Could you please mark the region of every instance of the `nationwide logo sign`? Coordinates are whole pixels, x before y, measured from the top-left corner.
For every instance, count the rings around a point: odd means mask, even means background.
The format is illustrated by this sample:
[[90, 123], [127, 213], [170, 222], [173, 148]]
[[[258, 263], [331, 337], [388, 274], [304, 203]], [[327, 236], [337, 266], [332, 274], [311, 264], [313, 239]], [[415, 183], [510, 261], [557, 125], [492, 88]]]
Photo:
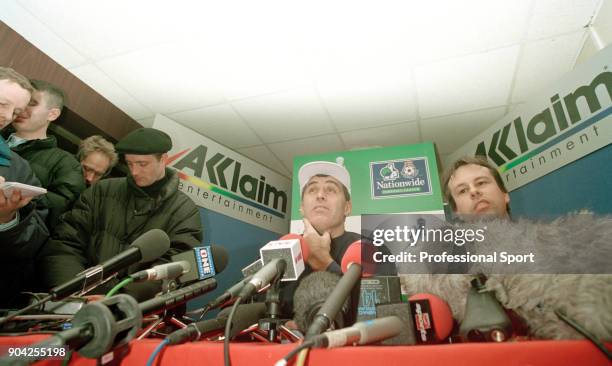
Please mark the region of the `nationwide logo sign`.
[[418, 158], [370, 162], [371, 190], [373, 199], [413, 196], [417, 195], [432, 194], [427, 158], [422, 157]]
[[259, 164], [161, 115], [157, 115], [153, 126], [169, 134], [173, 141], [173, 150], [169, 152], [168, 166], [176, 170], [180, 179], [179, 189], [188, 195], [197, 205], [263, 228], [274, 232], [285, 233], [290, 225], [288, 216], [290, 180]]
[[612, 48], [608, 47], [600, 52], [591, 62], [569, 74], [555, 86], [539, 96], [532, 98], [533, 102], [526, 105], [510, 118], [505, 117], [481, 136], [473, 140], [450, 156], [447, 163], [451, 163], [463, 155], [485, 155], [492, 163], [496, 164], [508, 190], [515, 189], [588, 154], [612, 142], [612, 62]]

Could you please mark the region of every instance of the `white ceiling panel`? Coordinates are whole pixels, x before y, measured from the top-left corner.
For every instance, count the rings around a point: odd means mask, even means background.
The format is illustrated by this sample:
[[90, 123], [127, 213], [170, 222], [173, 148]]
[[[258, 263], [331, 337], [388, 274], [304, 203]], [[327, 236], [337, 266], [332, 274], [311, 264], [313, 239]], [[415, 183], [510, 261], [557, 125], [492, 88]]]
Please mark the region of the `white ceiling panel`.
[[138, 119], [155, 116], [153, 112], [141, 104], [137, 100], [116, 84], [116, 82], [110, 78], [94, 65], [89, 64], [84, 66], [69, 69], [69, 71], [81, 80], [107, 99], [116, 106], [134, 119]]
[[293, 156], [377, 145], [384, 146], [435, 140], [443, 155], [455, 149], [541, 89], [556, 81], [574, 67], [574, 62], [583, 62], [596, 52], [583, 27], [591, 22], [598, 28], [604, 43], [610, 45], [612, 6], [602, 0], [467, 0], [398, 1], [394, 0], [337, 1], [317, 0], [290, 2], [279, 0], [200, 0], [143, 0], [94, 2], [74, 0], [3, 0], [0, 19], [142, 124], [149, 125], [153, 114], [161, 113], [231, 148], [236, 148], [276, 170], [290, 173]]
[[258, 133], [262, 140], [266, 143], [326, 134], [335, 132], [323, 107], [313, 89], [309, 88], [296, 90], [243, 100], [232, 103], [237, 111], [250, 126]]
[[179, 22], [173, 21], [184, 16], [184, 9], [171, 2], [159, 0], [146, 1], [142, 0], [126, 1], [115, 0], [97, 1], [61, 0], [52, 2], [37, 0], [19, 0], [20, 4], [44, 23], [59, 36], [91, 60], [98, 60], [173, 39], [185, 34], [181, 30], [187, 22]]
[[516, 77], [515, 85], [512, 97], [512, 102], [523, 102], [528, 100], [527, 98], [533, 94], [538, 92], [560, 78], [572, 69], [577, 53], [584, 41], [585, 31], [582, 30], [571, 34], [527, 43], [524, 47]]
[[480, 52], [502, 47], [510, 46], [519, 42], [524, 34], [531, 5], [531, 1], [507, 1], [474, 0], [470, 1], [426, 1], [418, 2], [420, 9], [411, 12], [409, 21], [413, 29], [414, 41], [405, 45], [413, 51], [412, 57], [415, 63], [422, 64], [433, 61]]
[[568, 33], [572, 33], [583, 29], [591, 20], [601, 5], [602, 0], [537, 0], [535, 5], [529, 27], [528, 39], [533, 40]]
[[264, 145], [245, 148], [237, 149], [238, 152], [281, 174], [287, 177], [290, 177], [290, 173], [273, 153]]
[[404, 123], [396, 125], [378, 127], [345, 132], [341, 133], [340, 135], [345, 144], [348, 149], [366, 148], [372, 146], [387, 146], [411, 144], [420, 142], [419, 130], [416, 122]]
[[437, 144], [438, 151], [442, 154], [453, 153], [456, 149], [462, 146], [475, 136], [503, 117], [506, 107], [495, 108], [452, 115], [421, 120], [421, 128], [423, 141], [431, 141]]
[[289, 172], [292, 172], [293, 166], [293, 158], [301, 155], [322, 153], [345, 150], [345, 148], [337, 134], [302, 139], [271, 144], [268, 145], [270, 149], [282, 162]]
[[168, 115], [169, 118], [199, 133], [231, 148], [241, 148], [250, 146], [261, 145], [262, 141], [259, 138], [242, 120], [229, 104], [224, 104], [205, 108]]
[[425, 118], [487, 108], [506, 104], [510, 93], [510, 89], [516, 64], [519, 46], [513, 46], [492, 51], [448, 60], [416, 68], [415, 74], [417, 85], [417, 90], [421, 117]]
[[317, 89], [335, 125], [339, 131], [344, 131], [415, 120], [417, 118], [412, 74], [407, 64], [402, 64], [395, 61], [380, 60], [380, 63], [372, 62], [355, 62], [351, 64], [339, 65], [318, 71]]
[[75, 49], [69, 45], [29, 12], [22, 7], [14, 0], [2, 1], [2, 11], [0, 11], [0, 20], [17, 32], [27, 40], [61, 65], [68, 68], [84, 64], [87, 60]]
[[194, 48], [192, 44], [180, 42], [175, 42], [141, 50], [120, 56], [106, 59], [97, 63], [100, 68], [131, 94], [137, 96], [140, 101], [148, 107], [158, 113], [166, 114], [224, 103], [225, 99], [217, 86], [218, 81], [203, 48]]
[[151, 116], [151, 117], [142, 118], [137, 120], [136, 121], [144, 127], [152, 127], [155, 119], [155, 116]]

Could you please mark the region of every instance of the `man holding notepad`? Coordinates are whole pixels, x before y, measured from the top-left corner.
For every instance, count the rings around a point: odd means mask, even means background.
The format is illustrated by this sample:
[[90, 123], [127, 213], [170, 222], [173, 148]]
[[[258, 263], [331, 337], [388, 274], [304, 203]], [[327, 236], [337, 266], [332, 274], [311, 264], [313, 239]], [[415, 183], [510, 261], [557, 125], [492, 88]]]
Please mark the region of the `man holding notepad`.
[[[19, 293], [27, 288], [34, 272], [34, 258], [49, 235], [45, 222], [48, 211], [32, 202], [33, 196], [26, 194], [25, 190], [14, 187], [9, 190], [0, 189], [0, 279], [0, 308], [15, 306], [13, 302]], [[0, 67], [0, 130], [10, 123], [28, 104], [33, 90], [27, 78], [9, 68]], [[27, 162], [18, 155], [10, 150], [4, 139], [0, 137], [0, 188], [8, 182], [13, 182], [35, 186], [40, 186], [40, 182], [34, 175]]]

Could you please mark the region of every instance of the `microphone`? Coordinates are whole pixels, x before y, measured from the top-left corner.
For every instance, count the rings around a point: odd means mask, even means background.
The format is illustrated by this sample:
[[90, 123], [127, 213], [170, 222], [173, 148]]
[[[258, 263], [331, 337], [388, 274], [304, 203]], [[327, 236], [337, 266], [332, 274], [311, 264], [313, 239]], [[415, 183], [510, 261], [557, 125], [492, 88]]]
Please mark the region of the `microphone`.
[[158, 265], [146, 270], [140, 271], [130, 275], [129, 277], [133, 278], [134, 282], [149, 281], [168, 279], [173, 279], [185, 273], [190, 271], [191, 267], [188, 261], [180, 261], [178, 262], [174, 262]]
[[312, 347], [321, 348], [331, 348], [340, 347], [348, 345], [362, 345], [376, 342], [397, 336], [401, 332], [402, 322], [397, 316], [389, 316], [387, 317], [359, 322], [355, 323], [353, 326], [337, 330], [330, 331], [314, 337], [308, 340], [314, 343]]
[[452, 316], [452, 312], [448, 304], [438, 296], [428, 293], [419, 293], [410, 297], [409, 300], [417, 342], [424, 344], [431, 344], [443, 342], [450, 334], [453, 328], [454, 321]]
[[305, 269], [305, 262], [307, 262], [309, 251], [308, 245], [304, 242], [303, 237], [297, 234], [286, 234], [278, 240], [269, 242], [260, 249], [260, 255], [263, 265], [265, 265], [271, 261], [278, 258], [285, 260], [287, 264], [282, 281], [293, 281], [298, 279]]
[[208, 310], [216, 308], [220, 306], [226, 302], [236, 298], [244, 286], [252, 279], [253, 275], [250, 276], [235, 284], [215, 299], [204, 306], [204, 308]]
[[165, 310], [172, 309], [196, 297], [213, 290], [217, 288], [217, 281], [213, 278], [208, 278], [179, 289], [155, 297], [139, 304], [142, 314], [149, 315], [155, 314]]
[[127, 267], [136, 263], [144, 263], [152, 261], [160, 257], [167, 252], [170, 247], [170, 240], [167, 234], [163, 231], [159, 229], [153, 229], [139, 236], [126, 250], [98, 265], [90, 268], [80, 273], [73, 279], [63, 284], [52, 288], [49, 292], [53, 299], [63, 298], [80, 290], [88, 290], [98, 285], [102, 280]]
[[[340, 280], [340, 276], [334, 273], [323, 271], [314, 272], [303, 278], [300, 283], [295, 292], [293, 301], [294, 307], [294, 319], [300, 330], [305, 331], [309, 328], [315, 316], [322, 306], [326, 299], [330, 296]], [[350, 313], [348, 297], [333, 320], [336, 329], [343, 328], [346, 324], [345, 317]]]
[[197, 247], [192, 249], [172, 256], [171, 261], [185, 261], [189, 263], [191, 270], [181, 275], [177, 280], [178, 283], [187, 283], [212, 277], [221, 272], [226, 268], [228, 261], [228, 254], [226, 248], [216, 245], [209, 246]]
[[[221, 332], [225, 328], [231, 308], [229, 307], [222, 310], [215, 319], [210, 319], [189, 324], [186, 328], [180, 329], [167, 336], [170, 345], [181, 344], [187, 342], [192, 342], [200, 339], [206, 334], [214, 332]], [[230, 336], [231, 339], [239, 332], [255, 323], [266, 314], [266, 305], [263, 303], [254, 303], [252, 304], [245, 304], [239, 305], [234, 315]]]
[[[72, 321], [73, 327], [58, 333], [42, 341], [31, 346], [37, 349], [67, 347], [73, 350], [77, 350], [82, 356], [89, 358], [99, 358], [114, 348], [125, 345], [134, 338], [141, 327], [142, 315], [135, 299], [128, 295], [121, 294], [106, 298], [100, 301], [89, 303], [76, 313]], [[45, 354], [37, 354], [32, 357], [17, 360], [8, 358], [0, 358], [0, 364], [4, 364], [6, 360], [9, 365], [21, 361], [26, 364], [45, 359]]]
[[279, 240], [291, 240], [295, 239], [299, 240], [300, 244], [300, 249], [305, 263], [309, 257], [309, 247], [307, 243], [304, 240], [302, 235], [293, 233], [288, 233], [280, 238]]
[[286, 266], [286, 262], [284, 259], [276, 258], [265, 265], [247, 282], [239, 292], [238, 297], [244, 299], [253, 295], [262, 288], [279, 280], [283, 276]]
[[361, 263], [361, 241], [360, 240], [351, 244], [347, 249], [343, 257], [342, 262], [343, 275], [332, 291], [330, 295], [318, 311], [306, 333], [306, 340], [314, 336], [320, 334], [324, 331], [329, 328], [333, 320], [348, 297], [355, 286], [358, 285], [362, 270]]
[[167, 234], [163, 231], [159, 229], [152, 229], [143, 234], [139, 237], [124, 251], [109, 259], [78, 274], [72, 279], [49, 290], [49, 295], [44, 298], [29, 305], [15, 312], [4, 318], [0, 319], [0, 325], [15, 317], [24, 313], [31, 309], [35, 308], [48, 301], [62, 299], [76, 292], [81, 291], [86, 292], [94, 288], [107, 279], [119, 271], [128, 267], [136, 263], [144, 263], [152, 261], [160, 257], [166, 253], [170, 247], [170, 240]]

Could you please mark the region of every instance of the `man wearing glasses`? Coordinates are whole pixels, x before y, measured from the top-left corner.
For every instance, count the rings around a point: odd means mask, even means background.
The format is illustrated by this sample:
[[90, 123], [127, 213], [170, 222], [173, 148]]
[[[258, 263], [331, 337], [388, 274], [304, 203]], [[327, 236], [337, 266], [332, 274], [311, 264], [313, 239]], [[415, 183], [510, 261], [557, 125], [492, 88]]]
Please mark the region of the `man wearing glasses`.
[[112, 143], [103, 138], [102, 136], [96, 135], [86, 138], [81, 142], [77, 156], [81, 164], [83, 176], [88, 187], [92, 185], [108, 174], [116, 164], [118, 159], [118, 156]]

